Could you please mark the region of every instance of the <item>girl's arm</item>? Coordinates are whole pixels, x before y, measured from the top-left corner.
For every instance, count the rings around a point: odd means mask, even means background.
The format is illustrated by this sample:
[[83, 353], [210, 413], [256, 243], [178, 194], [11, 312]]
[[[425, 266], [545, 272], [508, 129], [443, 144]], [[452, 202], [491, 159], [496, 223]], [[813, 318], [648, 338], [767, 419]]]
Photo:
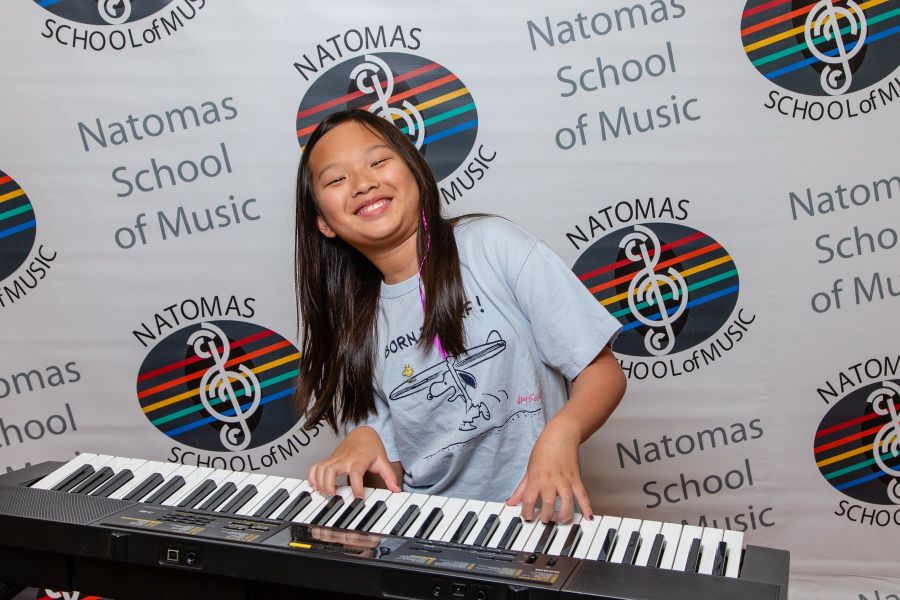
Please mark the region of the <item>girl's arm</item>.
[[570, 399], [544, 428], [531, 453], [525, 476], [507, 501], [509, 505], [523, 504], [523, 518], [530, 520], [533, 516], [536, 503], [541, 500], [540, 520], [546, 522], [553, 520], [557, 497], [561, 501], [557, 521], [566, 522], [572, 518], [576, 500], [585, 518], [592, 519], [593, 515], [587, 493], [581, 480], [578, 462], [578, 447], [586, 440], [605, 422], [621, 400], [626, 386], [625, 376], [610, 348], [606, 345], [599, 355], [574, 379]]
[[311, 466], [308, 473], [308, 478], [311, 486], [325, 496], [335, 495], [336, 481], [337, 477], [346, 475], [355, 497], [364, 498], [364, 487], [363, 478], [366, 473], [371, 473], [381, 478], [386, 488], [394, 492], [401, 492], [399, 482], [402, 476], [402, 469], [399, 462], [393, 463], [388, 460], [386, 451], [379, 435], [373, 428], [363, 425], [352, 430], [330, 456], [324, 460]]

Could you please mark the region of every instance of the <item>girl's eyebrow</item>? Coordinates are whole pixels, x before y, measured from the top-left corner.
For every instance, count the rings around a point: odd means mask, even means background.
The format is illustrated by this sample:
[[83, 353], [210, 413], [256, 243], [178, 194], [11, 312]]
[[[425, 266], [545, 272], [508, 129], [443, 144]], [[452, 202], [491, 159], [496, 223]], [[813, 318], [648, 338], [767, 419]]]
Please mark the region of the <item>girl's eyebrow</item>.
[[[386, 144], [382, 143], [378, 143], [371, 146], [367, 148], [362, 152], [366, 153], [370, 153], [375, 150], [383, 148], [385, 149], [392, 150], [393, 148]], [[334, 162], [325, 165], [316, 173], [315, 178], [320, 179], [325, 172], [329, 169], [334, 167], [338, 164]]]

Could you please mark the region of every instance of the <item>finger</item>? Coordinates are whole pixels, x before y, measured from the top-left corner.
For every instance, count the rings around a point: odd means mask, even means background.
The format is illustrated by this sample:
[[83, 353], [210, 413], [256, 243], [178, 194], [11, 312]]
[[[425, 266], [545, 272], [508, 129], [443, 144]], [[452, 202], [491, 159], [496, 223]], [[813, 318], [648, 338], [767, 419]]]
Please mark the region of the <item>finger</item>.
[[363, 472], [350, 471], [348, 477], [354, 498], [364, 498], [365, 492], [364, 493]]
[[593, 513], [589, 498], [583, 484], [580, 480], [574, 485], [573, 489], [577, 503], [581, 510], [582, 515], [589, 520], [593, 520]]
[[559, 513], [557, 517], [557, 522], [562, 523], [567, 523], [572, 519], [574, 510], [574, 503], [572, 491], [569, 489], [562, 489], [559, 494], [560, 500]]
[[547, 523], [553, 519], [555, 511], [556, 497], [555, 489], [551, 488], [546, 488], [541, 491], [541, 502], [540, 519], [542, 523]]
[[506, 504], [510, 506], [514, 506], [522, 502], [522, 497], [526, 488], [527, 484], [527, 473], [522, 479], [506, 502]]
[[537, 496], [535, 492], [527, 490], [523, 490], [522, 499], [522, 518], [529, 523], [535, 519], [535, 507]]
[[320, 492], [324, 495], [329, 497], [335, 495], [335, 483], [337, 475], [333, 464], [328, 464], [320, 472], [320, 483], [321, 487]]
[[379, 458], [373, 465], [371, 469], [372, 472], [381, 477], [388, 489], [393, 492], [401, 492], [402, 490], [397, 479], [396, 473], [391, 465], [388, 461]]
[[309, 483], [313, 490], [318, 491], [319, 487], [318, 482], [318, 473], [319, 463], [317, 463], [312, 465], [309, 469], [307, 478]]

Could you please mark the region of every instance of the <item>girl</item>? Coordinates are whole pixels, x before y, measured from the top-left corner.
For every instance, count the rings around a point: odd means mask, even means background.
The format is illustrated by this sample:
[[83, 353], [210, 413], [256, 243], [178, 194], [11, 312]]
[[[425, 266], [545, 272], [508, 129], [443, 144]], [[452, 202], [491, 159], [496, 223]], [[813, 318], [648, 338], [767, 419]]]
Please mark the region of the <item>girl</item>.
[[[364, 473], [380, 477], [388, 489], [522, 504], [524, 517], [531, 520], [539, 502], [541, 520], [569, 520], [576, 501], [587, 519], [593, 514], [579, 473], [578, 446], [606, 421], [624, 394], [625, 378], [609, 347], [620, 327], [553, 252], [537, 239], [504, 219], [480, 215], [447, 220], [441, 216], [437, 184], [424, 158], [394, 125], [363, 110], [334, 113], [318, 126], [305, 147], [298, 174], [296, 226], [296, 285], [302, 322], [302, 354], [296, 404], [307, 415], [306, 428], [324, 419], [336, 432], [339, 424], [350, 431], [332, 455], [309, 469], [309, 483], [324, 494], [334, 494], [337, 477], [347, 475], [355, 495], [362, 497]], [[568, 402], [566, 379], [573, 381]]]

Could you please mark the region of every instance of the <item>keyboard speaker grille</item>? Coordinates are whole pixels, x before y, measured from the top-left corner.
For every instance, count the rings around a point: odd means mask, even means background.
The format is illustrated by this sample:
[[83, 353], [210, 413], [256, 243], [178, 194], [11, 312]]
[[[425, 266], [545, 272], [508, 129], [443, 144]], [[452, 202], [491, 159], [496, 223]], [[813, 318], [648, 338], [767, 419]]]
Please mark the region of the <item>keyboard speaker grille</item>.
[[81, 525], [90, 523], [118, 512], [133, 505], [133, 502], [23, 487], [15, 486], [0, 486], [0, 514], [10, 516]]

